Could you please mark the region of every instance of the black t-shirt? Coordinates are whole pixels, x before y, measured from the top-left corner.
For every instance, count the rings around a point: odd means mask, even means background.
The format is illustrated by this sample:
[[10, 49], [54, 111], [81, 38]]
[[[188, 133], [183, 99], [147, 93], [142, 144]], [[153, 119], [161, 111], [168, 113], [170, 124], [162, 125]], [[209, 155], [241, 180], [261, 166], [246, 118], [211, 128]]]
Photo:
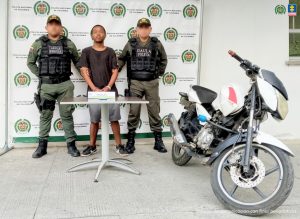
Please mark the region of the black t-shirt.
[[[117, 58], [115, 52], [112, 48], [108, 47], [103, 51], [98, 51], [92, 48], [92, 47], [88, 47], [82, 50], [82, 54], [79, 61], [77, 65], [80, 69], [80, 67], [85, 67], [89, 68], [90, 72], [90, 75], [91, 79], [95, 86], [101, 89], [108, 85], [112, 75], [112, 70], [118, 68], [117, 63]], [[116, 87], [114, 83], [111, 90], [112, 91], [116, 92], [116, 95], [118, 95], [118, 92]], [[88, 90], [90, 91], [91, 90], [88, 86]]]

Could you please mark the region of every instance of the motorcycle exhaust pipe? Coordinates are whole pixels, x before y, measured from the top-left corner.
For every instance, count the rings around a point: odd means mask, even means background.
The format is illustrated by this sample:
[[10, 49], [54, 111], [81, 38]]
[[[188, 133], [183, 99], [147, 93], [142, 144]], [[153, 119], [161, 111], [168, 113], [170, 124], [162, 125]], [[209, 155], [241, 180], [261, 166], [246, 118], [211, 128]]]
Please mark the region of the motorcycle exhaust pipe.
[[178, 123], [178, 122], [175, 117], [174, 114], [170, 113], [168, 116], [168, 122], [169, 120], [171, 134], [174, 141], [176, 143], [180, 145], [188, 145], [187, 141], [184, 135], [180, 129]]

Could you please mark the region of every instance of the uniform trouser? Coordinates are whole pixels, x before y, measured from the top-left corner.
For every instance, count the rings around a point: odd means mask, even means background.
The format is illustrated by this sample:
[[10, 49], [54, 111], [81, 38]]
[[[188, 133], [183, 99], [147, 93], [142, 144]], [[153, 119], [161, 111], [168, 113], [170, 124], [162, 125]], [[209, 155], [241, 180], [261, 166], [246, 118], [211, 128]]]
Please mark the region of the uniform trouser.
[[[160, 111], [160, 107], [159, 86], [159, 79], [149, 81], [145, 81], [131, 80], [130, 91], [132, 96], [140, 97], [141, 98], [145, 96], [145, 99], [150, 102], [147, 104], [147, 108], [150, 126], [151, 131], [156, 132], [161, 132], [162, 130], [162, 124], [160, 114], [159, 116]], [[138, 127], [140, 119], [141, 105], [139, 104], [130, 104], [130, 108], [127, 125], [129, 130], [134, 130]]]
[[[63, 97], [73, 97], [74, 89], [74, 84], [69, 80], [58, 84], [42, 84], [40, 90], [41, 100], [45, 99], [50, 100], [57, 100], [58, 102], [60, 117], [62, 121], [63, 129], [65, 134], [65, 138], [67, 142], [71, 142], [76, 139], [76, 133], [74, 130], [74, 123], [72, 114], [76, 108], [72, 105], [61, 105], [60, 102]], [[53, 112], [49, 109], [43, 109], [40, 114], [40, 128], [39, 135], [40, 139], [48, 139], [51, 127], [51, 123], [53, 116]]]

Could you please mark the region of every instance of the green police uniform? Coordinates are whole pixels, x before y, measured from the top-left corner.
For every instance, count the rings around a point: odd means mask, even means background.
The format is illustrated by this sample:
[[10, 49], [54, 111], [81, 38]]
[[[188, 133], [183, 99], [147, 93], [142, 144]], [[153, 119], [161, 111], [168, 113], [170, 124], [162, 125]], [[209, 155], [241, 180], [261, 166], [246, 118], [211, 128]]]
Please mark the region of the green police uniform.
[[[150, 102], [147, 105], [149, 120], [151, 131], [155, 131], [162, 132], [162, 125], [160, 115], [159, 116], [160, 110], [159, 83], [159, 79], [158, 77], [163, 75], [167, 64], [167, 56], [163, 46], [160, 41], [157, 41], [158, 61], [158, 70], [154, 76], [152, 80], [141, 80], [136, 78], [130, 78], [130, 90], [132, 96], [144, 97]], [[140, 117], [140, 111], [141, 105], [135, 104], [130, 105], [130, 110], [128, 120], [128, 129], [137, 129]], [[132, 57], [132, 49], [131, 42], [128, 42], [125, 46], [121, 54], [118, 59], [118, 64], [120, 71], [125, 64], [128, 60], [128, 57]], [[151, 37], [145, 43], [141, 42], [140, 39], [136, 39], [138, 44], [143, 48], [147, 48], [151, 42]], [[128, 75], [129, 78], [132, 76]]]
[[[146, 42], [142, 42], [139, 38], [134, 38], [129, 40], [118, 59], [119, 71], [127, 62], [127, 74], [129, 82], [129, 91], [131, 96], [135, 96], [141, 98], [145, 96], [145, 99], [149, 101], [147, 108], [151, 132], [153, 130], [156, 142], [154, 149], [155, 149], [161, 152], [167, 152], [161, 140], [162, 124], [160, 114], [159, 77], [164, 74], [167, 64], [167, 55], [161, 42], [155, 37], [150, 37]], [[135, 104], [131, 104], [127, 123], [129, 132], [128, 133], [128, 141], [126, 146], [129, 153], [133, 153], [135, 148], [133, 147], [134, 143], [135, 130], [137, 129], [140, 118], [141, 105]], [[149, 19], [143, 18], [138, 21], [137, 26], [151, 26]]]
[[[51, 122], [56, 101], [58, 102], [60, 116], [65, 134], [66, 141], [68, 145], [68, 150], [71, 143], [78, 156], [78, 152], [75, 146], [76, 133], [74, 130], [74, 123], [72, 114], [76, 108], [72, 105], [61, 105], [60, 102], [64, 97], [73, 97], [74, 85], [70, 79], [71, 71], [71, 60], [76, 65], [80, 58], [75, 44], [69, 39], [63, 36], [62, 36], [56, 41], [51, 41], [46, 34], [35, 41], [32, 45], [30, 49], [27, 61], [27, 65], [31, 72], [39, 78], [40, 83], [38, 89], [40, 100], [38, 104], [40, 112], [40, 118], [39, 143], [47, 147], [47, 142], [51, 126]], [[48, 23], [54, 20], [61, 24], [59, 18], [52, 14], [48, 19]], [[46, 150], [38, 154], [38, 156], [33, 155], [34, 158], [40, 157], [46, 153]], [[71, 153], [72, 156], [75, 155]]]
[[[69, 80], [67, 80], [61, 83], [41, 83], [40, 92], [41, 100], [45, 99], [53, 101], [57, 100], [59, 103], [63, 97], [73, 97], [74, 84]], [[72, 114], [74, 110], [74, 105], [59, 105], [59, 110], [65, 133], [66, 142], [70, 142], [75, 140], [76, 136], [74, 129], [74, 124]], [[36, 63], [41, 53], [42, 45], [41, 39], [34, 42], [30, 49], [27, 61], [28, 68], [30, 69], [32, 73], [39, 77], [39, 72], [38, 67]], [[48, 139], [51, 126], [51, 122], [53, 115], [53, 111], [50, 109], [46, 109], [41, 111], [40, 118], [40, 128], [39, 137], [42, 139]], [[76, 64], [79, 60], [79, 55], [76, 47], [72, 41], [67, 38], [67, 45], [71, 54], [73, 63]]]

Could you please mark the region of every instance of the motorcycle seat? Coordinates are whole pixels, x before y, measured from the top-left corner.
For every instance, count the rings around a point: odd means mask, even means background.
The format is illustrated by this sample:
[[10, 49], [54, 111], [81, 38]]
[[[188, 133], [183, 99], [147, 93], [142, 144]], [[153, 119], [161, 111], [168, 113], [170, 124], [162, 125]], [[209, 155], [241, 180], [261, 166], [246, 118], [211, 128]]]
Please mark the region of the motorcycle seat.
[[202, 87], [198, 85], [193, 85], [192, 88], [196, 93], [202, 104], [203, 103], [212, 103], [217, 97], [217, 93], [211, 90], [204, 87]]
[[184, 97], [188, 97], [188, 94], [184, 92], [179, 92], [180, 96]]

